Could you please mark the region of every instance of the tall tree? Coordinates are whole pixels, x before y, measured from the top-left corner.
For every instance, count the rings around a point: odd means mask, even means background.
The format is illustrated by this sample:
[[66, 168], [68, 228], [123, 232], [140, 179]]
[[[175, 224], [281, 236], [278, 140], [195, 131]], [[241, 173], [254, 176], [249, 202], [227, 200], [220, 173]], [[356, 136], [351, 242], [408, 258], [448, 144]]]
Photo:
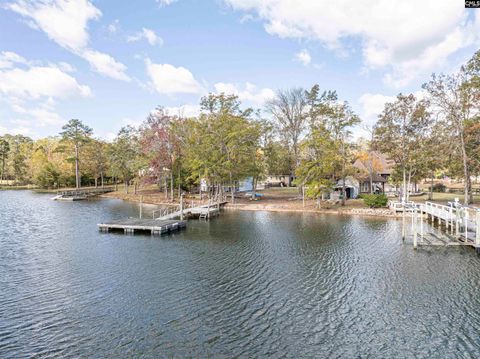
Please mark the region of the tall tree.
[[431, 123], [431, 119], [428, 109], [428, 102], [424, 100], [417, 100], [413, 94], [405, 95], [399, 94], [393, 103], [387, 103], [374, 128], [374, 135], [375, 147], [382, 151], [395, 161], [397, 167], [402, 175], [402, 200], [407, 201], [409, 196], [409, 187], [412, 179], [416, 174], [422, 165], [420, 159], [422, 147], [419, 145], [427, 138], [427, 129]]
[[10, 148], [9, 142], [4, 138], [0, 136], [0, 158], [2, 162], [1, 167], [1, 171], [0, 180], [2, 180], [2, 181], [6, 178], [5, 171], [6, 163]]
[[352, 127], [360, 123], [361, 122], [360, 118], [356, 115], [346, 101], [342, 103], [337, 103], [329, 107], [332, 109], [328, 115], [324, 123], [326, 128], [330, 133], [337, 147], [338, 159], [338, 165], [340, 172], [340, 177], [342, 181], [342, 199], [341, 203], [344, 207], [346, 199], [346, 177], [351, 171], [351, 164], [353, 157], [351, 138], [352, 132], [351, 133]]
[[85, 161], [85, 166], [89, 173], [94, 179], [95, 187], [98, 187], [98, 179], [100, 179], [100, 183], [101, 187], [104, 187], [104, 178], [107, 171], [109, 162], [107, 156], [109, 144], [99, 139], [91, 139], [85, 147], [84, 151]]
[[78, 119], [71, 119], [67, 124], [62, 127], [62, 131], [60, 134], [63, 140], [68, 141], [72, 143], [74, 147], [75, 172], [76, 184], [76, 188], [80, 188], [81, 182], [79, 170], [79, 152], [82, 145], [88, 141], [93, 132], [91, 128], [84, 124]]
[[336, 163], [338, 162], [338, 154], [336, 144], [329, 132], [323, 125], [319, 124], [312, 131], [302, 144], [302, 158], [296, 172], [297, 178], [297, 182], [302, 184], [302, 187], [306, 188], [305, 194], [309, 197], [317, 200], [317, 207], [321, 207], [321, 199], [325, 193], [329, 193], [334, 186], [335, 182], [332, 176], [335, 170]]
[[126, 126], [121, 129], [112, 144], [109, 155], [110, 159], [112, 175], [117, 178], [121, 178], [123, 180], [125, 187], [125, 192], [128, 193], [129, 184], [132, 179], [144, 165], [143, 163], [139, 161], [138, 150], [138, 139], [137, 130], [131, 126]]
[[10, 153], [9, 167], [12, 174], [16, 182], [24, 181], [28, 168], [27, 163], [27, 159], [28, 153], [33, 143], [33, 141], [29, 138], [19, 134], [12, 136], [8, 136], [9, 143], [11, 148]]
[[266, 107], [276, 121], [280, 134], [285, 140], [292, 154], [293, 162], [291, 172], [292, 174], [298, 166], [300, 159], [299, 145], [305, 130], [307, 119], [307, 100], [305, 90], [301, 88], [295, 88], [287, 90], [281, 90], [277, 91], [275, 98], [266, 103]]
[[448, 130], [451, 138], [455, 139], [451, 142], [453, 149], [457, 154], [463, 168], [464, 190], [464, 203], [467, 204], [471, 203], [473, 199], [471, 193], [471, 173], [469, 165], [470, 160], [467, 150], [467, 146], [465, 138], [465, 130], [467, 124], [475, 114], [478, 100], [478, 91], [471, 80], [471, 76], [464, 66], [458, 73], [447, 75], [433, 75], [431, 80], [422, 87], [428, 92], [430, 100], [437, 112], [440, 121], [443, 121], [444, 125]]
[[172, 127], [177, 118], [169, 115], [163, 107], [157, 107], [147, 118], [140, 128], [139, 133], [139, 140], [140, 146], [149, 163], [151, 173], [146, 178], [147, 182], [151, 180], [155, 181], [161, 188], [163, 184], [165, 192], [165, 198], [168, 199], [168, 178], [170, 178], [171, 198], [173, 200], [174, 165], [176, 157], [174, 142], [174, 134]]
[[258, 176], [257, 156], [261, 134], [260, 126], [251, 117], [252, 109], [241, 110], [238, 96], [210, 94], [201, 100], [202, 113], [197, 121], [192, 122], [192, 129], [190, 133], [187, 153], [188, 163], [192, 172], [198, 174], [198, 179], [205, 179], [211, 187], [216, 188], [216, 194], [226, 184], [231, 187], [232, 201], [234, 201], [235, 186], [238, 181], [250, 176]]

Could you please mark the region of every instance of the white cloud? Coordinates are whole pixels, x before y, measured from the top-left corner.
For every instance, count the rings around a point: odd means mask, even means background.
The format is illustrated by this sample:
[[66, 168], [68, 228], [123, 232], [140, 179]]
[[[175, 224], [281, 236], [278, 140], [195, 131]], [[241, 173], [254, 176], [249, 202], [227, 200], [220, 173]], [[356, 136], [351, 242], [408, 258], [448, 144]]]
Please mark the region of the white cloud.
[[107, 26], [107, 29], [109, 33], [114, 34], [118, 31], [120, 27], [119, 20], [117, 19], [115, 20]]
[[155, 0], [161, 7], [170, 5], [178, 0]]
[[394, 96], [386, 96], [381, 94], [377, 94], [365, 93], [359, 98], [358, 102], [361, 106], [361, 117], [364, 124], [371, 126], [375, 124], [377, 120], [379, 114], [383, 111], [385, 104], [391, 102], [395, 101], [396, 97]]
[[87, 60], [95, 71], [106, 76], [119, 80], [130, 81], [129, 77], [126, 73], [126, 66], [119, 62], [109, 55], [95, 50], [87, 49], [81, 53], [82, 57]]
[[5, 5], [4, 7], [17, 13], [30, 20], [30, 24], [33, 28], [41, 30], [46, 33], [49, 38], [61, 46], [87, 60], [95, 71], [112, 78], [120, 80], [129, 81], [129, 77], [125, 74], [126, 66], [118, 62], [110, 55], [94, 50], [88, 48], [89, 39], [88, 26], [89, 21], [99, 19], [102, 15], [101, 11], [97, 8], [88, 0], [43, 0], [39, 1], [31, 0], [16, 0]]
[[11, 107], [17, 113], [23, 116], [27, 116], [28, 120], [15, 120], [10, 122], [20, 125], [24, 127], [30, 127], [32, 124], [38, 127], [50, 126], [63, 124], [65, 121], [60, 115], [55, 112], [54, 106], [50, 105], [47, 101], [39, 104], [39, 106], [29, 108], [19, 104]]
[[128, 36], [127, 38], [127, 42], [135, 42], [144, 39], [152, 46], [159, 45], [161, 46], [163, 43], [163, 39], [156, 34], [153, 30], [145, 28], [142, 28], [142, 31], [135, 34], [136, 35]]
[[0, 71], [0, 92], [7, 96], [13, 96], [17, 97], [37, 99], [41, 97], [55, 97], [62, 98], [74, 96], [80, 96], [84, 97], [91, 96], [91, 91], [89, 87], [84, 85], [80, 85], [74, 78], [56, 66], [34, 66], [27, 69], [21, 69], [17, 68]]
[[16, 12], [33, 21], [33, 25], [38, 27], [46, 33], [48, 37], [63, 47], [76, 50], [87, 46], [89, 38], [87, 27], [88, 21], [98, 19], [101, 15], [101, 11], [97, 8], [88, 0], [44, 0], [40, 1], [24, 0], [17, 0], [6, 5], [6, 8]]
[[295, 54], [295, 59], [301, 63], [305, 66], [309, 65], [310, 64], [312, 59], [310, 53], [305, 49], [304, 49], [299, 52]]
[[[35, 129], [42, 127], [56, 128], [65, 121], [55, 110], [56, 99], [87, 97], [92, 95], [89, 87], [78, 83], [76, 79], [68, 73], [75, 70], [69, 63], [51, 63], [45, 64], [40, 61], [30, 61], [15, 53], [0, 53], [0, 59], [3, 65], [0, 69], [0, 101], [4, 108], [9, 109], [9, 123], [13, 125], [8, 128], [4, 127], [0, 130], [14, 134], [19, 133], [26, 135], [36, 135]], [[2, 119], [8, 116], [2, 114]]]
[[1, 53], [0, 51], [0, 69], [6, 69], [14, 67], [15, 64], [29, 64], [29, 62], [23, 57], [13, 52], [6, 51], [2, 51]]
[[[443, 66], [450, 55], [463, 48], [479, 42], [479, 30], [478, 21], [470, 19], [461, 1], [415, 0], [404, 0], [400, 2], [394, 2], [382, 0], [366, 0], [362, 1], [340, 0], [334, 1], [328, 0], [306, 1], [284, 0], [223, 0], [234, 9], [256, 14], [265, 21], [265, 29], [268, 33], [284, 38], [294, 38], [320, 41], [329, 50], [344, 52], [354, 39], [360, 45], [365, 65], [372, 69], [386, 69], [392, 73], [384, 79], [393, 86], [402, 86], [420, 75], [432, 72]], [[477, 20], [480, 15], [475, 14]]]
[[265, 88], [259, 89], [253, 84], [247, 82], [242, 90], [236, 85], [231, 83], [227, 83], [219, 82], [214, 85], [215, 89], [217, 93], [233, 94], [238, 96], [239, 100], [251, 102], [255, 105], [263, 105], [267, 101], [271, 99], [275, 96], [275, 92], [269, 88]]
[[197, 81], [189, 70], [183, 67], [178, 67], [168, 64], [158, 64], [152, 63], [150, 59], [146, 59], [145, 62], [148, 74], [150, 78], [152, 86], [158, 93], [167, 95], [183, 93], [188, 94], [194, 94], [202, 92], [202, 86]]

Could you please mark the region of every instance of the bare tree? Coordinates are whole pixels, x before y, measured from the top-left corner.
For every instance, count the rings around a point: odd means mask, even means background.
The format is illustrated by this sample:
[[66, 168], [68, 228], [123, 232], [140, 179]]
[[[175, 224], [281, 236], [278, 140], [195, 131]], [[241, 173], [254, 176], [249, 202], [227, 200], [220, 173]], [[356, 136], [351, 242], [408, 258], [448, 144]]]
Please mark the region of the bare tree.
[[307, 102], [306, 97], [305, 90], [301, 88], [292, 88], [294, 89], [283, 90], [279, 90], [274, 98], [266, 104], [267, 109], [273, 116], [276, 121], [280, 135], [285, 139], [289, 146], [289, 149], [292, 155], [293, 163], [292, 174], [297, 167], [298, 167], [300, 160], [299, 146], [301, 138], [305, 128], [307, 116], [306, 115]]

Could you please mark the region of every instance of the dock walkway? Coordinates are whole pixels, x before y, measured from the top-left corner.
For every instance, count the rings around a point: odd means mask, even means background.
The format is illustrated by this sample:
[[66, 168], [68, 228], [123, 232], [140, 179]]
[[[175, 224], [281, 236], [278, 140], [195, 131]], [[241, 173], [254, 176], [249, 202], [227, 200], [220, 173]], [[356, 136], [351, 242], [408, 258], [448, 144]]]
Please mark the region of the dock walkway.
[[[453, 203], [448, 206], [426, 201], [425, 203], [417, 203], [409, 202], [405, 203], [395, 202], [391, 202], [389, 206], [393, 211], [402, 211], [402, 238], [406, 238], [406, 231], [410, 226], [414, 249], [421, 245], [434, 246], [457, 246], [461, 245], [468, 246], [475, 248], [477, 252], [480, 252], [480, 208], [468, 206], [463, 206], [457, 203]], [[424, 221], [430, 221], [431, 225], [428, 227], [424, 226]], [[411, 224], [407, 225], [406, 216]], [[437, 230], [435, 227], [435, 222], [437, 225]]]

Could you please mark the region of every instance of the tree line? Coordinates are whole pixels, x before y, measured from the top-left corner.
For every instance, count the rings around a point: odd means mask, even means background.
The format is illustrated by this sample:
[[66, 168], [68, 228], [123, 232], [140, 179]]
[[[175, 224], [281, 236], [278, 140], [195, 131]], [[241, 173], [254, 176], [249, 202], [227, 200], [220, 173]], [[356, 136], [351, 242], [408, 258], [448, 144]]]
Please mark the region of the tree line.
[[31, 183], [41, 187], [75, 187], [124, 182], [126, 192], [132, 185], [134, 192], [139, 184], [154, 184], [172, 200], [183, 190], [194, 190], [204, 180], [210, 191], [217, 194], [229, 188], [234, 188], [243, 178], [252, 178], [254, 186], [268, 175], [293, 175], [299, 189], [308, 197], [320, 201], [336, 187], [340, 187], [344, 204], [346, 179], [357, 171], [352, 165], [356, 158], [363, 162], [371, 181], [378, 166], [373, 151], [380, 151], [396, 162], [391, 180], [400, 186], [400, 196], [408, 200], [410, 182], [428, 178], [432, 183], [437, 176], [446, 175], [463, 180], [465, 204], [472, 201], [471, 177], [480, 175], [480, 121], [478, 116], [480, 88], [480, 53], [477, 52], [457, 73], [434, 75], [423, 86], [420, 95], [399, 94], [393, 102], [386, 104], [371, 132], [370, 138], [353, 141], [352, 134], [361, 122], [348, 103], [340, 99], [336, 91], [322, 90], [318, 84], [309, 89], [295, 88], [277, 91], [276, 96], [267, 102], [263, 111], [243, 107], [237, 96], [224, 94], [209, 94], [201, 99], [199, 116], [187, 118], [170, 114], [161, 106], [151, 112], [139, 127], [124, 126], [110, 143], [95, 137], [92, 129], [77, 119], [71, 119], [57, 136], [34, 140], [22, 135], [5, 135], [0, 138], [0, 178], [20, 184]]

